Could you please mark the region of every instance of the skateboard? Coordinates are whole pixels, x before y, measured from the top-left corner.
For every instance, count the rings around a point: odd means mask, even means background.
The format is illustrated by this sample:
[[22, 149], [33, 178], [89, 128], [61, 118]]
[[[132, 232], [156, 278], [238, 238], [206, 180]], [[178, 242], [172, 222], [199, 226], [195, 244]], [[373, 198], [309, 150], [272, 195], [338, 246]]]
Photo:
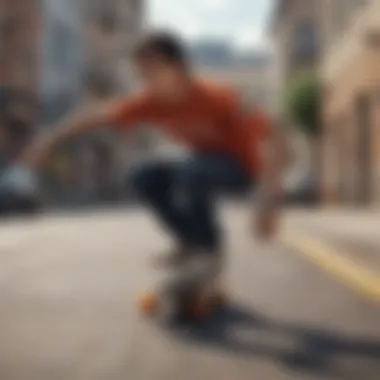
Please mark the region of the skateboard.
[[162, 322], [173, 322], [190, 321], [194, 322], [201, 321], [208, 318], [214, 313], [225, 306], [226, 302], [226, 297], [221, 288], [220, 280], [221, 276], [221, 259], [218, 257], [190, 257], [170, 273], [167, 279], [160, 285], [156, 291], [147, 292], [140, 297], [139, 302], [139, 310], [144, 316], [155, 317]]

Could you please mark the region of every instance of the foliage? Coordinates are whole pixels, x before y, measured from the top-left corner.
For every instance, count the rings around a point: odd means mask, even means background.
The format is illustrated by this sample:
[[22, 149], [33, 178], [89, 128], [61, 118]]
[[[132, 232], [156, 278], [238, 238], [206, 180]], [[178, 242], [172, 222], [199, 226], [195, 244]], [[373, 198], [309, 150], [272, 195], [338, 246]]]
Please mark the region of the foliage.
[[321, 131], [321, 125], [320, 121], [322, 89], [321, 83], [318, 75], [313, 72], [306, 73], [302, 73], [293, 80], [287, 90], [285, 98], [285, 104], [286, 110], [290, 117], [305, 134], [309, 137], [318, 137]]

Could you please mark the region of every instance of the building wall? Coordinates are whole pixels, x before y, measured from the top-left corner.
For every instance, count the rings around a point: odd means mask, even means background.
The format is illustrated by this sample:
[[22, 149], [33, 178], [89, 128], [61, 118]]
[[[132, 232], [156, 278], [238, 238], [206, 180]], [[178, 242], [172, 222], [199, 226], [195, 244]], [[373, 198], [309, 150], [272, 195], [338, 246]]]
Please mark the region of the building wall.
[[39, 32], [39, 1], [35, 0], [0, 0], [0, 12], [1, 16], [0, 23], [0, 81], [1, 85], [21, 86], [31, 88], [35, 87], [37, 76], [36, 66], [38, 61], [37, 50], [37, 40]]
[[99, 97], [125, 93], [131, 90], [133, 82], [133, 78], [129, 69], [129, 60], [132, 47], [141, 33], [143, 25], [143, 1], [123, 0], [86, 0], [85, 23], [87, 82], [90, 92], [98, 87], [97, 94], [92, 94]]
[[347, 2], [340, 2], [341, 9], [337, 8], [339, 4], [329, 0], [324, 0], [323, 4], [325, 37], [326, 45], [321, 70], [325, 86], [324, 111], [323, 116], [324, 123], [323, 146], [324, 156], [322, 179], [323, 191], [326, 202], [335, 202], [364, 205], [378, 203], [380, 199], [380, 132], [379, 128], [380, 116], [379, 88], [380, 84], [380, 3], [372, 0], [357, 2], [353, 8], [347, 8]]
[[312, 172], [315, 168], [315, 154], [310, 150], [310, 146], [306, 138], [288, 117], [284, 111], [283, 102], [285, 91], [292, 79], [302, 72], [319, 69], [322, 40], [321, 16], [319, 0], [276, 0], [274, 10], [270, 23], [269, 30], [274, 47], [274, 71], [273, 78], [277, 96], [275, 100], [276, 112], [288, 129], [290, 142], [294, 153], [294, 165], [289, 177], [289, 183], [296, 183], [299, 179]]
[[[144, 19], [144, 1], [122, 0], [86, 0], [84, 17], [85, 23], [85, 75], [84, 84], [85, 102], [96, 102], [130, 93], [134, 87], [133, 73], [130, 69], [130, 55], [132, 47], [142, 32]], [[128, 160], [123, 153], [127, 149], [136, 156], [138, 152], [133, 152], [136, 145], [126, 139], [120, 145], [120, 139], [112, 133], [102, 133], [94, 133], [84, 147], [89, 152], [82, 156], [81, 164], [84, 172], [93, 172], [92, 176], [83, 177], [83, 185], [85, 189], [93, 188], [93, 192], [98, 193], [100, 197], [117, 198], [124, 187], [123, 179]]]
[[37, 87], [38, 74], [37, 70], [38, 60], [37, 48], [40, 30], [38, 17], [39, 11], [39, 2], [35, 0], [0, 0], [0, 140], [0, 168], [5, 165], [17, 155], [29, 141], [34, 132], [37, 115]]
[[[41, 129], [50, 128], [66, 115], [81, 104], [84, 99], [84, 86], [83, 75], [85, 71], [85, 41], [83, 32], [84, 18], [84, 0], [40, 0], [40, 14], [41, 35], [37, 45], [40, 58], [38, 70], [39, 74], [38, 85], [41, 105]], [[79, 147], [77, 140], [72, 139], [53, 152], [46, 171], [45, 192], [45, 202], [54, 204], [70, 204], [80, 199], [79, 188], [79, 182], [83, 176], [79, 169], [78, 160], [79, 155], [78, 151]]]
[[[133, 87], [133, 75], [129, 69], [129, 57], [132, 45], [141, 31], [144, 19], [145, 5], [143, 0], [0, 0], [0, 98], [4, 95], [4, 87], [8, 88], [26, 91], [35, 98], [34, 109], [43, 111], [35, 114], [31, 124], [35, 125], [39, 124], [46, 128], [82, 102], [95, 101], [128, 93]], [[107, 170], [111, 170], [110, 156], [117, 156], [121, 149], [117, 143], [118, 139], [108, 134], [101, 134], [88, 137], [57, 153], [51, 162], [50, 172], [55, 179], [49, 182], [58, 182], [56, 189], [63, 189], [66, 183], [71, 193], [76, 191], [86, 177], [83, 173], [94, 172], [93, 167], [97, 166], [97, 172], [87, 178], [86, 183], [103, 182], [109, 173], [104, 174], [105, 160], [109, 165]], [[8, 144], [0, 144], [0, 150]], [[113, 164], [121, 161], [115, 158]], [[67, 194], [63, 198], [73, 198]], [[95, 155], [96, 165], [92, 162]], [[1, 129], [4, 121], [0, 120]]]
[[298, 73], [304, 70], [309, 70], [317, 66], [319, 62], [320, 44], [321, 37], [319, 0], [310, 0], [306, 1], [300, 0], [278, 0], [272, 19], [270, 29], [276, 53], [277, 61], [277, 69], [279, 74], [280, 88], [284, 89], [288, 82]]
[[41, 33], [36, 50], [39, 54], [38, 81], [38, 86], [42, 104], [42, 110], [41, 121], [43, 125], [49, 126], [75, 107], [79, 105], [83, 99], [83, 81], [82, 77], [85, 70], [85, 43], [82, 31], [84, 8], [83, 0], [40, 0], [40, 17]]

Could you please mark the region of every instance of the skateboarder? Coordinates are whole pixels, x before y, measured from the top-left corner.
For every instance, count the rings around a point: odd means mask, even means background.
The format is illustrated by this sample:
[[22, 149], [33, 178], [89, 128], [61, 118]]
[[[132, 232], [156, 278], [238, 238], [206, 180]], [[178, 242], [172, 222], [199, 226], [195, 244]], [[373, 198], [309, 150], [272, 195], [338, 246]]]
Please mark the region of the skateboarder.
[[281, 196], [281, 173], [287, 158], [284, 140], [280, 132], [260, 110], [244, 110], [238, 97], [231, 88], [220, 85], [204, 83], [193, 73], [182, 42], [177, 36], [162, 31], [145, 36], [134, 49], [133, 60], [143, 86], [141, 93], [127, 98], [79, 110], [34, 143], [19, 160], [19, 165], [10, 170], [10, 175], [23, 172], [38, 170], [57, 145], [70, 137], [92, 131], [106, 125], [116, 130], [130, 131], [142, 124], [151, 124], [191, 151], [191, 157], [175, 160], [155, 161], [137, 168], [133, 173], [131, 181], [138, 194], [173, 235], [175, 242], [173, 250], [159, 259], [168, 266], [175, 265], [192, 253], [199, 253], [203, 255], [212, 255], [221, 253], [223, 242], [216, 215], [215, 197], [222, 192], [244, 193], [254, 186], [261, 190], [260, 208], [256, 210], [255, 227], [260, 237], [269, 237], [275, 232]]

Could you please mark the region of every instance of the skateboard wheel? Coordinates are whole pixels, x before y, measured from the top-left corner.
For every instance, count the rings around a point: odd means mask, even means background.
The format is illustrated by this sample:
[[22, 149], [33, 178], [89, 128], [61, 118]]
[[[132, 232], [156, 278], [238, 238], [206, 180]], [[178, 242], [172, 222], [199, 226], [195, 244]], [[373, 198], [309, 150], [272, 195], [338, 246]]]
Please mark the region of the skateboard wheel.
[[140, 312], [146, 315], [151, 315], [155, 314], [158, 308], [158, 304], [159, 304], [157, 295], [149, 292], [142, 295], [139, 301], [139, 308]]

